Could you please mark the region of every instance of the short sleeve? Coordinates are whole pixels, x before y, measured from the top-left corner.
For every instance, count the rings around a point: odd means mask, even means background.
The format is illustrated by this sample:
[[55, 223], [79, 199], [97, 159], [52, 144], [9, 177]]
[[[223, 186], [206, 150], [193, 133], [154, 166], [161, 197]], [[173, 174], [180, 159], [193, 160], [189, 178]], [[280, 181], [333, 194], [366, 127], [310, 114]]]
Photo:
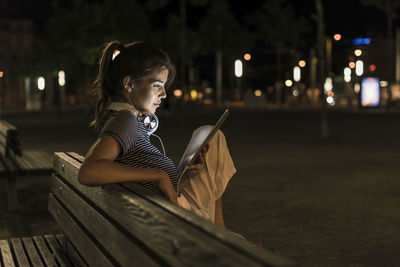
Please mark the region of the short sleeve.
[[110, 136], [116, 139], [119, 144], [121, 148], [121, 155], [123, 156], [130, 150], [134, 147], [137, 139], [137, 131], [138, 127], [136, 118], [130, 111], [124, 110], [116, 112], [115, 116], [111, 117], [105, 124], [101, 132], [100, 133], [99, 137], [106, 135]]

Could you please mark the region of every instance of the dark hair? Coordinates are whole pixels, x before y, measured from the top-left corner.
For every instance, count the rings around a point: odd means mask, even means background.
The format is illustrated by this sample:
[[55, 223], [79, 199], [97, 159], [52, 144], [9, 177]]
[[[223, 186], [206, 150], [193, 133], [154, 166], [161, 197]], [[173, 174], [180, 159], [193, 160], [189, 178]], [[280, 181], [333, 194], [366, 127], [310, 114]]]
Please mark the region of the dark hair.
[[93, 84], [94, 93], [98, 98], [95, 113], [95, 119], [91, 122], [90, 126], [94, 126], [99, 131], [99, 123], [101, 118], [105, 112], [108, 105], [118, 97], [123, 97], [132, 105], [131, 101], [123, 87], [123, 80], [126, 76], [130, 76], [133, 80], [140, 83], [140, 79], [160, 70], [163, 67], [167, 68], [169, 72], [166, 87], [168, 87], [173, 80], [175, 75], [175, 69], [166, 53], [160, 49], [152, 45], [145, 42], [135, 42], [124, 45], [118, 41], [113, 41], [106, 44], [104, 49], [102, 50], [99, 62], [99, 69], [96, 80]]

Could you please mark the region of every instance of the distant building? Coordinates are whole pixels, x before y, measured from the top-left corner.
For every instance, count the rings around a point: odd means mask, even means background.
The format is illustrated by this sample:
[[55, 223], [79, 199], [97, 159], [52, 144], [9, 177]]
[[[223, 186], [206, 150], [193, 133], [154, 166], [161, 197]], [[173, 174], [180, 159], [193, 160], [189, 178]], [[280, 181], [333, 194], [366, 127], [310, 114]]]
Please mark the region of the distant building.
[[19, 68], [23, 67], [25, 57], [34, 50], [35, 44], [35, 36], [36, 26], [32, 21], [28, 20], [6, 19], [0, 19], [0, 72], [3, 72], [3, 77], [0, 78], [0, 92], [1, 108], [17, 108], [24, 107], [25, 103], [25, 92], [24, 77], [18, 77]]

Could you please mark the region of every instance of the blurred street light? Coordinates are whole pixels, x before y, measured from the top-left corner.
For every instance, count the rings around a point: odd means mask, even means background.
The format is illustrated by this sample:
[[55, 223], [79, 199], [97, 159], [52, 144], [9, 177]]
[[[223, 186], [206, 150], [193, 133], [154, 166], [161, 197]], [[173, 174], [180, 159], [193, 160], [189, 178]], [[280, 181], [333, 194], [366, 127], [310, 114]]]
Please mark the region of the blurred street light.
[[244, 59], [247, 61], [251, 60], [252, 57], [251, 56], [249, 53], [247, 53], [244, 55]]
[[335, 34], [334, 36], [334, 40], [337, 41], [341, 40], [341, 35], [339, 34]]
[[324, 89], [326, 94], [331, 91], [332, 91], [333, 88], [332, 79], [333, 78], [327, 77], [324, 84]]
[[344, 78], [345, 82], [350, 82], [351, 80], [351, 69], [349, 67], [345, 67], [347, 68], [344, 68]]
[[190, 91], [190, 95], [192, 100], [195, 101], [197, 98], [197, 91], [193, 89], [193, 90]]
[[58, 73], [58, 83], [60, 86], [64, 86], [65, 84], [65, 72], [62, 70], [61, 69]]
[[3, 71], [0, 71], [0, 78], [2, 78], [4, 74]]
[[306, 61], [304, 60], [300, 60], [298, 63], [299, 66], [303, 68], [304, 67], [306, 66]]
[[369, 67], [372, 72], [376, 70], [376, 65], [372, 64], [369, 66]]
[[357, 60], [356, 63], [356, 69], [355, 71], [357, 76], [361, 76], [363, 73], [363, 61], [361, 60]]
[[207, 94], [211, 94], [213, 91], [214, 90], [210, 87], [206, 87], [208, 88], [205, 88], [205, 93]]
[[380, 86], [383, 87], [387, 87], [388, 85], [388, 81], [383, 80], [381, 81], [380, 82]]
[[254, 94], [256, 97], [260, 97], [262, 95], [262, 91], [258, 89], [256, 90], [255, 90]]
[[355, 83], [354, 86], [354, 91], [355, 93], [359, 93], [360, 91], [360, 84], [359, 83]]
[[235, 62], [235, 76], [238, 78], [242, 77], [243, 73], [243, 64], [241, 60], [237, 59]]
[[39, 90], [44, 90], [45, 88], [45, 81], [44, 77], [39, 77], [37, 81], [37, 85]]
[[356, 49], [354, 52], [355, 56], [357, 56], [357, 57], [362, 55], [362, 51], [360, 49]]
[[293, 69], [293, 78], [295, 82], [299, 82], [301, 78], [301, 71], [300, 67], [296, 66]]
[[293, 85], [293, 82], [290, 80], [286, 80], [285, 83], [286, 86], [289, 87]]
[[182, 90], [178, 89], [175, 89], [173, 92], [174, 96], [178, 98], [180, 98], [181, 97], [183, 93]]
[[356, 64], [353, 62], [349, 62], [349, 66], [351, 69], [355, 68]]

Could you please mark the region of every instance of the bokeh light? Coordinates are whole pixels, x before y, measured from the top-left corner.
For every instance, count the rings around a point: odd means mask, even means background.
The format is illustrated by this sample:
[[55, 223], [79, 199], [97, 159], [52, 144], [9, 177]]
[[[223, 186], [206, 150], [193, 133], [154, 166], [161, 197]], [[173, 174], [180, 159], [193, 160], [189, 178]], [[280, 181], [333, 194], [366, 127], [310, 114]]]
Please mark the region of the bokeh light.
[[45, 81], [44, 77], [39, 77], [37, 81], [37, 85], [39, 90], [44, 90], [45, 88]]
[[180, 97], [181, 97], [183, 93], [182, 90], [178, 89], [175, 89], [173, 92], [174, 96], [179, 98]]
[[286, 86], [288, 87], [292, 86], [293, 82], [290, 80], [286, 80], [285, 83]]
[[354, 52], [355, 56], [357, 56], [357, 57], [362, 55], [362, 51], [360, 49], [356, 49]]
[[376, 69], [376, 65], [372, 64], [369, 66], [369, 67], [371, 71], [375, 71]]
[[190, 96], [193, 101], [197, 99], [197, 91], [193, 89], [193, 90], [190, 91]]
[[341, 40], [341, 34], [338, 34], [338, 33], [334, 35], [334, 40], [338, 41]]

